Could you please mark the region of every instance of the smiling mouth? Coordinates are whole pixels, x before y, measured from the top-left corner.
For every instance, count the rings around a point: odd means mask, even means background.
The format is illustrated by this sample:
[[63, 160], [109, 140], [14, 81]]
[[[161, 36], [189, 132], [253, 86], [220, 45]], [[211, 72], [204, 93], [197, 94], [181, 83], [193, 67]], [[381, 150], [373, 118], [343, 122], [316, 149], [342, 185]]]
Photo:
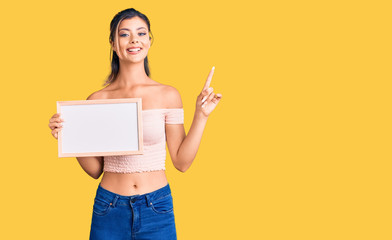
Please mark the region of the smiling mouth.
[[133, 48], [131, 49], [127, 49], [127, 51], [133, 53], [142, 51], [141, 50], [141, 48]]

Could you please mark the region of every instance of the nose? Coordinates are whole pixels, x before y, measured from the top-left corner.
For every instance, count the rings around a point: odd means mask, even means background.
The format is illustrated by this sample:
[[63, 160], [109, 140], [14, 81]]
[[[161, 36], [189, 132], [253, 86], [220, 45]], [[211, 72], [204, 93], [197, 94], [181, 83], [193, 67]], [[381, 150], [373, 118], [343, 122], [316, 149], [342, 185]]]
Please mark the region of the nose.
[[137, 37], [135, 36], [131, 38], [130, 41], [132, 43], [138, 43], [139, 41]]

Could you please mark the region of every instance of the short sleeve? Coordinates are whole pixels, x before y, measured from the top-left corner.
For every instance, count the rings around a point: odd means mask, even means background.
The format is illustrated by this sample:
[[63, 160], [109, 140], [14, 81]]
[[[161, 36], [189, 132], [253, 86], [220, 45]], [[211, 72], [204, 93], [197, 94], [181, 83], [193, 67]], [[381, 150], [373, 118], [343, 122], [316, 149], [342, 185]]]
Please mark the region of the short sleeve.
[[183, 124], [184, 122], [184, 112], [183, 108], [173, 108], [171, 109], [167, 109], [165, 113], [165, 123], [168, 124]]

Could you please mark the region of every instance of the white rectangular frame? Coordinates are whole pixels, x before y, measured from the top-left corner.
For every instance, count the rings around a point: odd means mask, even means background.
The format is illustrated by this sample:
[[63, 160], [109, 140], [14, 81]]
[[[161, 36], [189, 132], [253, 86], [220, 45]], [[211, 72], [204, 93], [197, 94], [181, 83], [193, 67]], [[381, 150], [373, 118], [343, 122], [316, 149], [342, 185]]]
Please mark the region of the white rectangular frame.
[[[120, 99], [108, 99], [88, 100], [66, 101], [57, 101], [57, 112], [61, 114], [60, 117], [64, 119], [63, 126], [58, 135], [58, 157], [76, 157], [99, 156], [126, 155], [143, 154], [142, 98], [122, 98]], [[95, 142], [95, 145], [89, 144]]]

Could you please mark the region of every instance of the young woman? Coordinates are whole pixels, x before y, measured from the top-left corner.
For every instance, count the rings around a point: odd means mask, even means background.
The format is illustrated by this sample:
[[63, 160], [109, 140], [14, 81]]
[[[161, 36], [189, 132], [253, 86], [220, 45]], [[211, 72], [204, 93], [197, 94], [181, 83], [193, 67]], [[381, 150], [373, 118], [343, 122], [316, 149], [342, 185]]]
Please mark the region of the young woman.
[[[210, 84], [214, 68], [210, 72], [202, 90], [196, 101], [196, 108], [192, 124], [186, 136], [184, 128], [184, 115], [182, 102], [179, 92], [173, 87], [159, 83], [151, 79], [147, 56], [151, 43], [150, 22], [146, 16], [131, 7], [120, 12], [111, 20], [109, 41], [112, 48], [112, 59], [111, 66], [112, 70], [105, 83], [106, 87], [91, 94], [87, 99], [142, 98], [144, 155], [136, 155], [84, 157], [76, 157], [79, 163], [86, 173], [97, 179], [104, 173], [101, 181], [98, 186], [94, 200], [90, 239], [177, 239], [176, 232], [171, 191], [165, 173], [166, 142], [174, 167], [184, 173], [190, 166], [195, 158], [208, 117], [222, 98], [222, 94], [214, 94]], [[64, 120], [56, 112], [49, 121], [49, 126], [52, 131], [52, 135], [56, 138]]]

